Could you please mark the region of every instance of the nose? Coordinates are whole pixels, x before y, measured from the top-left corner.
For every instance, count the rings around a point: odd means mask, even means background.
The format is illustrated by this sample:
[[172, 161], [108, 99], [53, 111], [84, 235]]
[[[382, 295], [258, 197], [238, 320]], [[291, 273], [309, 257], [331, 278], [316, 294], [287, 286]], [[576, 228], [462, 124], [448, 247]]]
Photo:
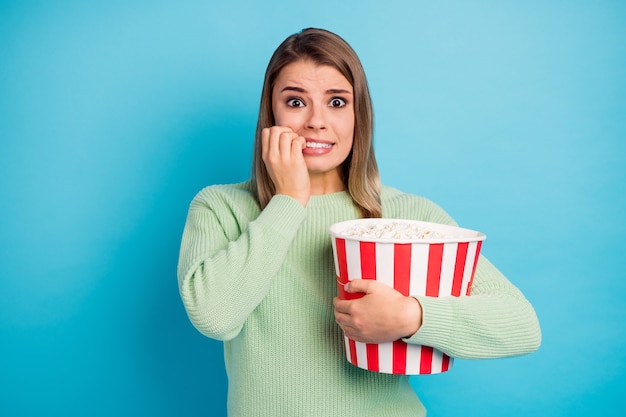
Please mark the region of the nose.
[[319, 104], [316, 104], [309, 107], [308, 120], [307, 118], [306, 125], [308, 129], [318, 130], [322, 130], [326, 129], [325, 113], [325, 109], [323, 105]]

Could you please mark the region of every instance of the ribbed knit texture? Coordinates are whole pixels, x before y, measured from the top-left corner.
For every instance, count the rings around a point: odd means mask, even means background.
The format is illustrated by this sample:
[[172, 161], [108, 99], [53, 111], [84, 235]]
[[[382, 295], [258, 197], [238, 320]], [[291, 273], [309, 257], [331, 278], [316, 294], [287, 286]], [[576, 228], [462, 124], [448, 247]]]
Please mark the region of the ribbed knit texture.
[[[261, 213], [250, 193], [250, 182], [240, 184], [211, 186], [201, 191], [191, 203], [182, 241], [178, 271], [180, 293], [191, 322], [206, 336], [224, 341], [225, 361], [229, 381], [228, 402], [229, 416], [301, 417], [366, 416], [424, 416], [426, 411], [409, 384], [408, 377], [370, 372], [349, 364], [345, 358], [343, 335], [334, 320], [332, 301], [337, 291], [329, 228], [332, 223], [356, 218], [358, 214], [346, 192], [311, 197], [306, 209], [291, 197], [276, 195]], [[472, 296], [440, 298], [417, 297], [423, 306], [423, 326], [407, 342], [433, 346], [455, 357], [470, 358], [500, 357], [528, 353], [538, 348], [541, 334], [535, 313], [523, 295], [481, 255], [474, 281]], [[429, 200], [384, 187], [382, 195], [384, 217], [421, 220], [454, 225], [453, 220], [441, 209]]]

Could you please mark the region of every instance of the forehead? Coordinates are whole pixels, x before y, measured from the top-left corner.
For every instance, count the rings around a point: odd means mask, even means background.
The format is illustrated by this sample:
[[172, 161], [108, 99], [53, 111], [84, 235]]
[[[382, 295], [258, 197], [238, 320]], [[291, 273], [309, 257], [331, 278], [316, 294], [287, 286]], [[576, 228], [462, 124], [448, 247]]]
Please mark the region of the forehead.
[[352, 92], [352, 87], [349, 81], [334, 67], [327, 65], [321, 65], [309, 60], [305, 61], [299, 61], [289, 64], [282, 68], [277, 77], [275, 83], [276, 87], [294, 86], [306, 89], [311, 89], [320, 88], [324, 90], [335, 89], [343, 89]]

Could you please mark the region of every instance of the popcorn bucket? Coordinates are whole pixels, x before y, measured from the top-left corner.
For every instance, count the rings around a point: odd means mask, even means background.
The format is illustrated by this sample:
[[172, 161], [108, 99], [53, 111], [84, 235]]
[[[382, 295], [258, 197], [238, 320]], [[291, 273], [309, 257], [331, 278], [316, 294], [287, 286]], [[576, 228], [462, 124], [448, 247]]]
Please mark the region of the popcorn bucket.
[[[338, 286], [338, 294], [340, 299], [353, 299], [362, 297], [364, 293], [346, 293], [343, 286], [349, 281], [355, 279], [372, 279], [385, 283], [406, 296], [457, 297], [469, 295], [482, 243], [486, 236], [482, 233], [467, 229], [421, 221], [390, 219], [357, 219], [334, 224], [328, 229], [331, 236]], [[453, 359], [442, 352], [431, 347], [405, 343], [401, 340], [379, 344], [368, 344], [354, 341], [344, 336], [347, 359], [352, 364], [366, 370], [391, 374], [431, 374], [444, 372], [450, 369]]]

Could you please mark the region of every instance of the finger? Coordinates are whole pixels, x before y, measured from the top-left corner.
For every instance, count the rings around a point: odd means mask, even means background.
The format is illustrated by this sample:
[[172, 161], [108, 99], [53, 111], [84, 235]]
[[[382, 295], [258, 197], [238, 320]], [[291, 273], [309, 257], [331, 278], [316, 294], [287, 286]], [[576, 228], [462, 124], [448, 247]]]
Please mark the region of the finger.
[[280, 138], [283, 133], [288, 132], [293, 132], [290, 128], [282, 126], [271, 126], [273, 127], [264, 128], [262, 131], [262, 140], [263, 156], [266, 161], [270, 159], [270, 158], [274, 158], [280, 155]]
[[336, 322], [342, 330], [347, 331], [354, 332], [354, 329], [352, 325], [352, 319], [350, 315], [335, 312], [335, 320]]
[[334, 309], [335, 315], [340, 314], [349, 314], [349, 307], [352, 301], [348, 300], [342, 300], [335, 296], [334, 301]]
[[292, 160], [294, 155], [293, 149], [294, 147], [294, 140], [299, 136], [291, 130], [280, 132], [278, 140], [278, 149], [281, 161], [288, 162]]
[[261, 133], [262, 147], [262, 159], [267, 162], [269, 151], [269, 144], [270, 140], [271, 128], [263, 128]]
[[270, 161], [268, 160], [275, 159], [279, 154], [279, 138], [285, 128], [277, 126], [273, 126], [262, 130], [262, 134], [263, 156], [265, 161]]
[[291, 146], [291, 154], [292, 158], [297, 159], [304, 157], [302, 152], [306, 147], [306, 140], [304, 137], [300, 136], [296, 136], [292, 141]]
[[344, 314], [339, 313], [335, 315], [335, 320], [343, 332], [345, 336], [346, 336], [356, 341], [366, 341], [366, 334], [363, 328], [356, 323], [354, 317]]

